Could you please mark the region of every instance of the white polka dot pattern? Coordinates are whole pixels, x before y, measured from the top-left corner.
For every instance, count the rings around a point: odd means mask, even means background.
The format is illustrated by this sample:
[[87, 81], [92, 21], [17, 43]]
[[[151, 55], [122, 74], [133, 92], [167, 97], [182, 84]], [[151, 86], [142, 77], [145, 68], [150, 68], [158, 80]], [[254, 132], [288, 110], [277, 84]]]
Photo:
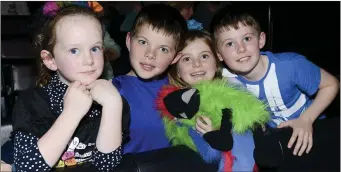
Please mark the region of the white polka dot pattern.
[[[47, 92], [49, 98], [49, 102], [51, 110], [57, 114], [61, 114], [61, 113], [63, 110], [63, 101], [64, 95], [68, 87], [67, 85], [60, 81], [58, 76], [57, 74], [53, 74], [48, 84], [42, 88]], [[101, 112], [98, 109], [92, 108], [88, 114], [91, 118], [98, 116]]]
[[94, 153], [94, 161], [92, 162], [95, 167], [100, 171], [106, 172], [109, 171], [114, 171], [115, 168], [120, 164], [122, 157], [122, 150], [121, 146], [112, 152], [106, 154], [99, 151], [97, 150], [99, 149], [95, 148]]
[[[37, 142], [39, 138], [29, 133], [29, 134], [24, 133], [19, 131], [15, 133], [14, 142], [14, 161], [15, 167], [17, 172], [26, 171], [50, 171], [51, 167], [46, 163], [41, 154], [38, 148]], [[112, 152], [105, 154], [92, 147], [92, 148], [87, 151], [93, 151], [90, 159], [84, 161], [85, 164], [90, 161], [98, 170], [103, 171], [113, 171], [121, 161], [122, 157], [122, 151], [121, 146]], [[63, 109], [63, 97], [67, 89], [67, 85], [61, 82], [57, 74], [54, 74], [48, 84], [42, 89], [47, 92], [49, 99], [49, 108], [56, 114], [60, 114]], [[88, 114], [91, 119], [101, 115], [101, 111], [96, 108], [91, 108]]]
[[36, 171], [48, 171], [51, 169], [47, 163], [46, 163], [41, 154], [38, 148], [37, 142], [38, 138], [30, 134], [25, 134], [21, 132], [17, 132], [15, 135], [14, 140], [14, 161], [15, 167], [17, 172]]
[[[38, 148], [37, 141], [39, 139], [31, 134], [27, 134], [20, 132], [16, 132], [14, 139], [14, 162], [17, 172], [36, 171], [50, 171], [51, 167], [46, 163], [41, 154]], [[90, 159], [93, 159], [92, 163], [98, 170], [103, 172], [112, 171], [120, 164], [122, 157], [122, 150], [121, 146], [112, 152], [106, 154], [101, 152], [96, 148], [93, 151], [93, 157]]]

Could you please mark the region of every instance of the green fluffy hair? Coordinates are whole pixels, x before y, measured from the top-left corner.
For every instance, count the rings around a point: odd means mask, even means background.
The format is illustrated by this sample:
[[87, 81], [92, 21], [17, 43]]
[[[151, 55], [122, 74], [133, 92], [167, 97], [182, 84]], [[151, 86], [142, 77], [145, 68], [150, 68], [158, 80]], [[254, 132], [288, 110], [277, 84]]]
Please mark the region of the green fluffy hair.
[[[262, 125], [269, 121], [270, 115], [266, 109], [266, 105], [262, 101], [258, 99], [248, 91], [233, 85], [228, 84], [228, 82], [222, 79], [216, 79], [211, 81], [202, 81], [192, 87], [195, 88], [199, 91], [200, 97], [200, 106], [197, 115], [190, 119], [182, 119], [170, 120], [165, 117], [163, 119], [165, 126], [167, 136], [173, 145], [185, 145], [193, 150], [197, 151], [196, 147], [188, 133], [189, 127], [195, 128], [196, 120], [198, 115], [209, 117], [211, 119], [214, 130], [220, 129], [220, 127], [222, 116], [222, 109], [228, 108], [232, 109], [232, 118], [233, 132], [240, 134], [244, 133], [249, 129], [253, 130], [257, 124]], [[176, 124], [176, 122], [180, 123], [181, 125]]]

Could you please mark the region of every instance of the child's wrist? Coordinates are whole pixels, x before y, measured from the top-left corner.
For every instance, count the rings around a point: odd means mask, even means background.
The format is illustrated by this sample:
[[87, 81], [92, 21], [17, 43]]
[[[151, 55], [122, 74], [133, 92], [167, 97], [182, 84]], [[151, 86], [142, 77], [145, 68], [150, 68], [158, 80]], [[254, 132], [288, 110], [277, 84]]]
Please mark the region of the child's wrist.
[[77, 113], [77, 112], [71, 110], [65, 109], [63, 109], [62, 114], [61, 112], [60, 116], [64, 116], [69, 119], [71, 118], [71, 120], [79, 121], [83, 118], [85, 114], [84, 115], [78, 114]]
[[314, 122], [314, 118], [313, 120], [310, 116], [305, 115], [301, 115], [299, 118], [299, 119], [312, 124]]

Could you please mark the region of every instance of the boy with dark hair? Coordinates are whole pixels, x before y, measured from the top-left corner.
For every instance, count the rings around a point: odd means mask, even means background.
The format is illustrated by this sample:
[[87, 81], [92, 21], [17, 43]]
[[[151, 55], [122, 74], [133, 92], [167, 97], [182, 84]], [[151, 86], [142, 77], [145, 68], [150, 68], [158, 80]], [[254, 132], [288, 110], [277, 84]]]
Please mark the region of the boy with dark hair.
[[[310, 158], [311, 162], [314, 155], [307, 155], [311, 150], [313, 143], [313, 123], [319, 116], [330, 104], [338, 93], [339, 87], [339, 81], [328, 72], [312, 63], [302, 55], [295, 53], [282, 53], [262, 52], [259, 50], [265, 46], [265, 33], [261, 31], [259, 22], [252, 16], [246, 12], [232, 7], [226, 8], [217, 13], [212, 21], [211, 28], [214, 37], [219, 59], [225, 63], [230, 70], [223, 70], [223, 75], [241, 84], [256, 96], [268, 104], [269, 110], [272, 114], [272, 119], [268, 125], [273, 128], [281, 128], [288, 127], [292, 128], [292, 134], [289, 143], [282, 143], [284, 153], [293, 148], [293, 155], [304, 156]], [[276, 154], [268, 149], [268, 153]], [[315, 100], [311, 97], [316, 94]], [[256, 142], [256, 151], [257, 149], [257, 139]], [[315, 151], [315, 155], [319, 154]], [[302, 161], [307, 160], [301, 158]]]
[[164, 127], [160, 116], [153, 106], [157, 94], [160, 88], [168, 82], [168, 79], [164, 73], [171, 63], [174, 63], [174, 59], [179, 49], [183, 43], [183, 36], [187, 29], [186, 21], [176, 9], [164, 4], [153, 4], [142, 9], [136, 18], [131, 31], [127, 34], [126, 43], [129, 53], [132, 70], [126, 75], [116, 77], [112, 79], [113, 84], [117, 87], [120, 92], [128, 101], [131, 108], [130, 141], [124, 147], [124, 153], [134, 153], [158, 149], [170, 146], [165, 134]]

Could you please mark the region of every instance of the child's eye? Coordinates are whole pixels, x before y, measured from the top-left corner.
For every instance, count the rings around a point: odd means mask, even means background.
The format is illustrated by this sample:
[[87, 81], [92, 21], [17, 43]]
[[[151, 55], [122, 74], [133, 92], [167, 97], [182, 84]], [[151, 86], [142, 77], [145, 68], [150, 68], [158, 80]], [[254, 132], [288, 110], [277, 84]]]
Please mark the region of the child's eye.
[[205, 59], [209, 58], [209, 55], [208, 54], [204, 54], [201, 56], [204, 60]]
[[247, 41], [247, 42], [251, 40], [251, 37], [245, 37], [244, 40]]
[[231, 42], [229, 42], [225, 45], [228, 47], [232, 47], [233, 45], [233, 43]]
[[142, 45], [146, 44], [146, 41], [142, 40], [137, 41], [140, 42], [138, 43]]
[[160, 50], [165, 53], [168, 53], [168, 49], [163, 47], [161, 47]]
[[79, 50], [77, 48], [73, 48], [69, 51], [70, 53], [75, 55], [79, 53]]
[[91, 50], [92, 52], [96, 52], [101, 51], [101, 48], [97, 46], [95, 48], [94, 46]]
[[185, 57], [181, 60], [184, 62], [186, 62], [190, 61], [190, 57]]

